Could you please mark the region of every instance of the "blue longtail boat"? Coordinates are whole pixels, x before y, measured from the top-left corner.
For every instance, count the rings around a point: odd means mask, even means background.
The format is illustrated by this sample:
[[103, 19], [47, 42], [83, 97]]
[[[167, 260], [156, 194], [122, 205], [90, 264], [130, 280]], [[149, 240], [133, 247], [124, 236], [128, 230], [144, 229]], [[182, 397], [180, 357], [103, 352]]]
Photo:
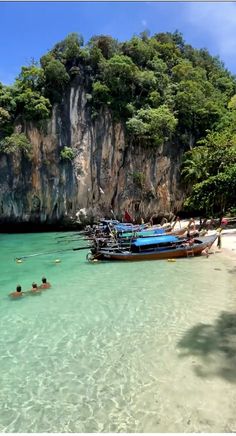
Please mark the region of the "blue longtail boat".
[[137, 238], [131, 241], [130, 246], [125, 248], [116, 244], [109, 243], [107, 246], [100, 247], [95, 245], [88, 256], [88, 260], [92, 260], [96, 259], [107, 260], [137, 261], [142, 260], [149, 260], [172, 259], [184, 257], [193, 257], [201, 254], [204, 250], [209, 249], [217, 238], [217, 234], [213, 234], [215, 235], [194, 238], [190, 240], [185, 238], [180, 238], [175, 236], [167, 235], [157, 237]]

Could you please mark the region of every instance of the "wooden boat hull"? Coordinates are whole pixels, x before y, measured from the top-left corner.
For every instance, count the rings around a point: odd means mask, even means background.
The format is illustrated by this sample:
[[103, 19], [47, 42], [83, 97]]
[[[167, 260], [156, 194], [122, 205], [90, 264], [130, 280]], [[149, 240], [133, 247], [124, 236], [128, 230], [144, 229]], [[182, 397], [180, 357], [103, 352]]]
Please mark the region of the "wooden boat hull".
[[214, 235], [210, 236], [194, 239], [199, 242], [193, 244], [191, 247], [187, 246], [179, 247], [174, 249], [172, 248], [164, 250], [156, 249], [150, 251], [146, 251], [135, 253], [127, 250], [109, 249], [101, 249], [95, 254], [95, 258], [99, 259], [108, 260], [131, 261], [155, 260], [170, 259], [189, 257], [193, 257], [201, 254], [208, 246], [209, 249], [216, 239], [218, 235]]

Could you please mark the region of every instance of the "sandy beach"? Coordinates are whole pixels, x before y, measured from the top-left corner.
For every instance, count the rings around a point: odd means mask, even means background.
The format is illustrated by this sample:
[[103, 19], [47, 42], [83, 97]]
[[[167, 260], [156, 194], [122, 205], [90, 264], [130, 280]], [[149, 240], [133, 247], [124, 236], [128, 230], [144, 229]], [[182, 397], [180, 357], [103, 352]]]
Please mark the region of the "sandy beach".
[[[227, 228], [223, 230], [221, 234], [222, 236], [221, 240], [221, 244], [222, 246], [220, 251], [225, 255], [229, 256], [235, 259], [236, 261], [236, 226], [235, 228], [227, 229]], [[215, 249], [217, 248], [217, 241], [216, 241], [213, 246], [212, 248]]]
[[[217, 253], [221, 253], [226, 256], [236, 260], [236, 226], [232, 227], [234, 228], [224, 228], [221, 233], [221, 249], [218, 249], [217, 244], [217, 239], [215, 242], [212, 246], [210, 251], [212, 254]], [[186, 227], [189, 224], [189, 220], [180, 220], [180, 228]], [[209, 230], [207, 234], [211, 235], [215, 233], [216, 229], [214, 230]], [[197, 227], [199, 224], [199, 220], [195, 218], [195, 223]]]

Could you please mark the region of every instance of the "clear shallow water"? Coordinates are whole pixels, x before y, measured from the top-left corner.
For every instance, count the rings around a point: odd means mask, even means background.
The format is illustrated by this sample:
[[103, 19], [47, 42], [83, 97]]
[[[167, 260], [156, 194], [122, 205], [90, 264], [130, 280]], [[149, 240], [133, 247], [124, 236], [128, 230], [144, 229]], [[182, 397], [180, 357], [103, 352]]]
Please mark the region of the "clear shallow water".
[[[0, 401], [0, 432], [228, 432], [236, 430], [235, 406], [236, 398], [236, 262], [226, 259], [220, 254], [199, 258], [178, 260], [174, 264], [163, 261], [132, 263], [100, 263], [90, 264], [85, 261], [86, 251], [69, 251], [30, 258], [18, 265], [13, 259], [18, 256], [44, 251], [62, 250], [85, 245], [84, 241], [67, 242], [74, 234], [44, 233], [46, 234], [0, 235], [1, 250], [0, 255], [0, 370], [1, 378]], [[25, 290], [30, 288], [33, 281], [39, 282], [44, 274], [54, 287], [39, 295], [26, 297], [16, 301], [10, 300], [7, 295], [19, 282]], [[62, 263], [55, 264], [54, 260], [60, 258]]]

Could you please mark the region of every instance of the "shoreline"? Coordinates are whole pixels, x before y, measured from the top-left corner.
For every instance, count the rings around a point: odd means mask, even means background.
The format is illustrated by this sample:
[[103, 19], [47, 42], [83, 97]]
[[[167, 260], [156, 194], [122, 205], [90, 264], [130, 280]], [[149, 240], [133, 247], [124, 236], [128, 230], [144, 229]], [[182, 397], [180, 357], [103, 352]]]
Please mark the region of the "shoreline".
[[[220, 253], [229, 258], [232, 260], [236, 260], [236, 226], [229, 228], [225, 227], [222, 231], [221, 234], [221, 248], [220, 250], [217, 246], [217, 240], [216, 240], [209, 251], [213, 254]], [[181, 220], [180, 223], [181, 227], [183, 227], [187, 225], [189, 221], [190, 220]], [[214, 234], [217, 230], [215, 229], [213, 230], [209, 230], [207, 234], [212, 235], [210, 234]], [[196, 224], [199, 225], [198, 220], [195, 220]]]
[[[27, 223], [21, 224], [23, 223], [15, 223], [14, 226], [11, 224], [2, 224], [0, 230], [0, 234], [9, 234], [30, 233], [53, 232], [64, 232], [79, 231], [84, 227], [79, 224], [67, 226], [69, 225], [57, 224], [59, 225], [51, 224], [43, 224], [39, 225], [35, 223]], [[221, 233], [221, 249], [217, 249], [217, 239], [214, 243], [211, 248], [212, 254], [220, 253], [232, 260], [236, 260], [236, 226], [229, 228], [224, 228]], [[184, 219], [180, 221], [180, 228], [187, 226], [190, 220]], [[216, 229], [214, 230], [209, 230], [208, 233], [209, 235], [215, 233]], [[196, 220], [196, 224], [198, 225], [198, 220]]]
[[[236, 260], [236, 228], [231, 229], [227, 229], [227, 228], [222, 231], [222, 238], [221, 240], [222, 246], [221, 250], [220, 250], [223, 255], [226, 256], [232, 260]], [[215, 241], [214, 246], [216, 246], [217, 242], [216, 243]]]

